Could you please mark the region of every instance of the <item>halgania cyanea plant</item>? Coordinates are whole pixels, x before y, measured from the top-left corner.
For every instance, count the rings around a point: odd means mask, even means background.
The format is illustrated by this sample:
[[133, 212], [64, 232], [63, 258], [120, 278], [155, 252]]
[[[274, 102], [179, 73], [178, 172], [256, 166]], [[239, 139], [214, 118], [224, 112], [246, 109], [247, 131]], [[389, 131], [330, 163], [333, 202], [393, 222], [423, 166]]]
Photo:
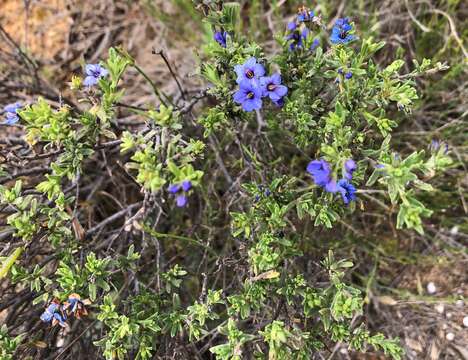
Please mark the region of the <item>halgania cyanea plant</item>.
[[[138, 359], [166, 358], [191, 359], [310, 359], [332, 354], [340, 343], [355, 351], [381, 351], [396, 360], [403, 356], [398, 340], [368, 330], [363, 316], [364, 296], [362, 289], [351, 284], [348, 275], [354, 264], [328, 250], [324, 234], [340, 239], [338, 225], [351, 224], [356, 216], [370, 207], [380, 216], [392, 217], [396, 229], [409, 228], [422, 234], [425, 220], [432, 212], [421, 199], [421, 194], [432, 190], [431, 177], [452, 163], [445, 143], [434, 141], [428, 148], [402, 154], [392, 147], [392, 130], [411, 115], [411, 110], [418, 98], [415, 78], [444, 68], [443, 64], [415, 60], [412, 72], [402, 72], [403, 60], [397, 59], [381, 67], [372, 58], [386, 44], [361, 37], [357, 24], [347, 17], [337, 19], [331, 31], [326, 29], [320, 14], [304, 6], [275, 38], [278, 51], [272, 51], [246, 38], [239, 28], [239, 5], [217, 1], [194, 2], [211, 30], [211, 36], [199, 50], [199, 75], [206, 87], [195, 92], [184, 89], [176, 71], [167, 63], [180, 92], [179, 96], [167, 96], [123, 48], [110, 48], [107, 59], [83, 67], [83, 73], [72, 77], [70, 86], [80, 100], [78, 105], [54, 105], [41, 98], [29, 104], [14, 100], [3, 111], [4, 122], [23, 133], [19, 148], [10, 152], [1, 166], [1, 208], [9, 214], [0, 240], [5, 244], [0, 271], [3, 295], [0, 309], [8, 311], [8, 324], [0, 333], [0, 359], [33, 358], [34, 353], [46, 358], [64, 353], [81, 358]], [[124, 102], [127, 91], [126, 72], [139, 73], [153, 89], [154, 100], [143, 107]], [[122, 120], [128, 113], [140, 121], [138, 126]]]

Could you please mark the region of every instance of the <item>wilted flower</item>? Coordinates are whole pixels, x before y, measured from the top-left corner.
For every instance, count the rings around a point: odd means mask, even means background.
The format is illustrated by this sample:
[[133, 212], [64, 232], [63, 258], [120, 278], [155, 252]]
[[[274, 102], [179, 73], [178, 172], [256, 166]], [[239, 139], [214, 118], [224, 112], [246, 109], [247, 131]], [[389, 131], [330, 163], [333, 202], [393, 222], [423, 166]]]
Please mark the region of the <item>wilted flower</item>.
[[85, 307], [85, 305], [89, 305], [91, 303], [89, 299], [81, 300], [81, 299], [80, 295], [73, 293], [74, 294], [70, 294], [67, 301], [65, 301], [62, 307], [65, 312], [69, 314], [74, 314], [78, 319], [82, 316], [86, 316], [88, 313]]
[[276, 73], [271, 76], [267, 77], [263, 77], [260, 79], [260, 83], [263, 92], [263, 96], [268, 97], [273, 101], [278, 101], [287, 94], [288, 90], [287, 87], [281, 84], [281, 75], [278, 73]]
[[66, 315], [62, 311], [60, 304], [57, 300], [54, 300], [46, 309], [40, 317], [40, 319], [44, 322], [51, 322], [52, 326], [54, 326], [58, 324], [62, 327], [66, 327], [66, 323], [65, 322], [67, 318]]
[[224, 48], [226, 48], [227, 44], [227, 37], [228, 33], [226, 31], [222, 32], [220, 31], [216, 31], [218, 32], [215, 32], [213, 37], [216, 42], [221, 46]]
[[240, 89], [235, 93], [233, 98], [235, 102], [241, 105], [243, 110], [248, 112], [261, 109], [262, 105], [262, 91], [261, 87], [256, 84], [256, 82], [246, 81], [245, 80], [240, 83]]
[[99, 79], [104, 77], [108, 75], [108, 70], [107, 70], [100, 65], [98, 64], [87, 64], [85, 68], [86, 75], [87, 75], [83, 83], [86, 86], [90, 87], [96, 85]]
[[340, 193], [345, 204], [348, 204], [356, 199], [356, 194], [355, 196], [356, 189], [349, 181], [345, 179], [342, 179], [338, 181], [337, 186], [337, 191], [340, 192]]
[[336, 21], [331, 33], [330, 41], [334, 44], [345, 44], [357, 38], [349, 32], [353, 29], [350, 23], [348, 18], [341, 18]]
[[237, 75], [237, 83], [240, 84], [246, 81], [254, 81], [265, 75], [265, 69], [262, 65], [257, 63], [257, 59], [251, 56], [244, 64], [235, 66], [234, 69]]
[[45, 310], [42, 314], [41, 313], [40, 319], [45, 322], [48, 322], [52, 320], [55, 312], [59, 310], [59, 304], [52, 302]]
[[18, 102], [10, 104], [9, 104], [4, 107], [5, 118], [5, 122], [4, 123], [8, 125], [12, 125], [18, 122], [19, 121], [18, 110], [21, 109], [22, 105]]

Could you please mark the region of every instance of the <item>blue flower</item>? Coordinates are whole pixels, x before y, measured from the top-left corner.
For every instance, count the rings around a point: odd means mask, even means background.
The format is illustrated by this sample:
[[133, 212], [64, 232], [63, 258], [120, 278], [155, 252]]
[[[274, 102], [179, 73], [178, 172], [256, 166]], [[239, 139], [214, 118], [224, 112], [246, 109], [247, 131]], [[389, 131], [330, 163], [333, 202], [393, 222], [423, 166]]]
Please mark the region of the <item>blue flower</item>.
[[296, 22], [289, 22], [287, 26], [288, 30], [292, 31], [296, 30], [297, 26]]
[[331, 171], [329, 163], [325, 160], [321, 159], [322, 160], [315, 160], [310, 162], [307, 167], [307, 171], [313, 178], [316, 185], [324, 187], [328, 185], [330, 190], [333, 188], [331, 178]]
[[5, 122], [4, 123], [8, 125], [12, 125], [18, 122], [19, 121], [18, 110], [21, 109], [22, 105], [18, 102], [10, 104], [9, 104], [4, 107], [5, 118]]
[[353, 28], [349, 22], [349, 18], [341, 18], [336, 21], [331, 33], [330, 41], [334, 44], [345, 44], [357, 38], [352, 34], [349, 33]]
[[251, 56], [244, 64], [240, 65], [236, 65], [234, 69], [237, 75], [237, 83], [240, 84], [245, 81], [254, 81], [265, 75], [265, 69], [262, 65], [257, 63], [257, 59]]
[[172, 194], [176, 194], [175, 193], [179, 192], [179, 191], [181, 188], [180, 184], [172, 184], [168, 187], [168, 191]]
[[184, 192], [187, 192], [191, 189], [192, 185], [191, 181], [187, 180], [186, 180], [182, 182], [182, 188]]
[[348, 80], [351, 79], [353, 75], [352, 72], [347, 72], [344, 77], [346, 77], [344, 78]]
[[216, 31], [213, 37], [216, 42], [221, 46], [224, 48], [226, 48], [227, 44], [227, 37], [228, 33], [226, 31], [222, 32], [220, 31]]
[[337, 184], [337, 188], [340, 193], [345, 204], [349, 204], [352, 201], [356, 200], [356, 189], [349, 181], [345, 179], [340, 179]]
[[350, 159], [349, 159], [345, 162], [344, 166], [345, 178], [349, 180], [351, 180], [353, 175], [353, 172], [357, 169], [357, 165], [354, 160]]
[[299, 8], [297, 19], [298, 22], [308, 22], [312, 20], [314, 16], [315, 15], [313, 10], [307, 9], [307, 8], [303, 6], [304, 7]]
[[262, 89], [258, 86], [256, 82], [253, 82], [244, 80], [240, 84], [240, 89], [235, 93], [233, 98], [235, 102], [242, 105], [242, 109], [248, 112], [261, 109], [262, 105]]
[[263, 77], [260, 79], [260, 83], [263, 92], [263, 96], [268, 97], [273, 101], [278, 101], [286, 95], [288, 91], [287, 87], [281, 84], [281, 75], [278, 73], [276, 73], [271, 76], [267, 77]]
[[176, 196], [176, 205], [179, 207], [184, 207], [186, 206], [188, 201], [186, 196], [183, 194]]
[[87, 75], [83, 83], [84, 85], [89, 87], [93, 86], [97, 84], [99, 79], [104, 77], [108, 75], [108, 70], [107, 70], [100, 65], [98, 64], [87, 64], [85, 68], [86, 75]]
[[327, 192], [331, 193], [335, 193], [339, 190], [337, 185], [336, 180], [331, 178], [328, 182], [329, 183], [326, 183], [324, 187]]

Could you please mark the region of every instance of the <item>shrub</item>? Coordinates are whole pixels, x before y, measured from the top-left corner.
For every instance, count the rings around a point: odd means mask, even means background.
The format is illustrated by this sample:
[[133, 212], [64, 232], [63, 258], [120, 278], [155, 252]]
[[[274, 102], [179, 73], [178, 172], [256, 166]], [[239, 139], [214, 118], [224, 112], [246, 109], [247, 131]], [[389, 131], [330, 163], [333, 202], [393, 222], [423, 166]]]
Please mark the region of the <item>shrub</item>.
[[[452, 163], [445, 144], [434, 141], [429, 149], [400, 154], [392, 145], [392, 130], [409, 116], [418, 98], [415, 78], [446, 68], [440, 63], [414, 61], [414, 70], [403, 74], [401, 58], [382, 68], [372, 58], [386, 44], [361, 37], [354, 23], [348, 18], [338, 19], [330, 33], [319, 15], [304, 6], [283, 33], [274, 37], [283, 51], [268, 57], [262, 46], [245, 38], [238, 29], [239, 4], [208, 1], [198, 4], [214, 36], [201, 51], [199, 73], [210, 85], [194, 95], [181, 87], [176, 73], [169, 69], [181, 92], [179, 99], [167, 96], [123, 48], [110, 48], [106, 62], [86, 65], [83, 77], [73, 76], [70, 86], [80, 98], [79, 106], [54, 106], [40, 97], [36, 103], [16, 105], [5, 110], [8, 124], [24, 124], [25, 137], [20, 158], [24, 171], [16, 171], [12, 161], [2, 167], [5, 186], [0, 187], [2, 207], [9, 209], [7, 237], [13, 247], [2, 261], [0, 277], [5, 277], [31, 301], [28, 323], [18, 328], [26, 332], [41, 328], [30, 336], [41, 342], [53, 328], [65, 337], [87, 333], [82, 342], [95, 345], [106, 359], [127, 358], [147, 359], [168, 354], [181, 358], [193, 358], [209, 351], [218, 359], [264, 358], [275, 359], [310, 359], [318, 352], [331, 353], [336, 345], [343, 342], [353, 350], [366, 351], [368, 345], [398, 360], [403, 355], [398, 340], [369, 332], [363, 319], [363, 294], [345, 275], [354, 264], [325, 250], [327, 243], [315, 249], [311, 241], [322, 231], [336, 227], [338, 222], [351, 223], [354, 216], [374, 201], [383, 215], [393, 216], [397, 229], [406, 228], [424, 232], [424, 219], [433, 213], [421, 199], [421, 194], [432, 190], [430, 179]], [[154, 92], [155, 102], [145, 107], [124, 103], [126, 71], [136, 71], [147, 80]], [[2, 328], [2, 358], [11, 358], [23, 337], [11, 338]], [[145, 121], [142, 126], [125, 128], [119, 121], [128, 112]], [[72, 341], [66, 350], [78, 353]]]

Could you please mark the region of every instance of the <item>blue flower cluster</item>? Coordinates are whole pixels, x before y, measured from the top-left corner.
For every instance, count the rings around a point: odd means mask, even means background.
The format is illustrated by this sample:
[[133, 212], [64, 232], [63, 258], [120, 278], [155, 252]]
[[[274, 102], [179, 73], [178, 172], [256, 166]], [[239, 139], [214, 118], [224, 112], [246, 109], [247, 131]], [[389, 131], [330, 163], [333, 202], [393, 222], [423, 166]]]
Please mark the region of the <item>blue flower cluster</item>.
[[[308, 28], [308, 23], [314, 22], [318, 19], [315, 15], [314, 11], [304, 7], [299, 8], [298, 14], [294, 21], [290, 22], [287, 27], [288, 33], [286, 39], [289, 43], [289, 49], [292, 51], [299, 49], [303, 49], [307, 38], [310, 33], [310, 24]], [[346, 44], [356, 39], [356, 35], [352, 34], [353, 27], [350, 23], [348, 18], [339, 18], [335, 23], [330, 36], [330, 40], [332, 44]], [[311, 45], [309, 50], [313, 51], [319, 45], [319, 41], [316, 37]]]
[[437, 152], [443, 147], [444, 150], [443, 151], [444, 154], [447, 154], [449, 150], [448, 144], [445, 142], [441, 142], [438, 140], [433, 139], [431, 142], [430, 147], [430, 151], [433, 153]]
[[271, 195], [271, 190], [263, 185], [258, 185], [257, 189], [258, 187], [259, 192], [261, 192], [261, 195], [260, 195], [256, 195], [254, 201], [256, 202], [260, 201], [261, 197], [261, 196], [268, 197]]
[[172, 184], [168, 187], [168, 191], [172, 194], [176, 195], [176, 205], [179, 207], [184, 207], [187, 205], [188, 201], [186, 194], [192, 188], [192, 184], [190, 180], [186, 180], [179, 184]]
[[[298, 15], [297, 21], [293, 21], [288, 24], [288, 29], [289, 33], [286, 35], [286, 39], [289, 43], [289, 50], [292, 51], [304, 48], [304, 45], [310, 32], [307, 27], [302, 27], [301, 24], [307, 20], [298, 20], [301, 19], [306, 19], [305, 15]], [[309, 50], [314, 51], [320, 43], [319, 39], [315, 39], [310, 46]], [[311, 10], [312, 15], [308, 15], [313, 17], [313, 13]]]
[[[339, 73], [337, 74], [343, 75], [345, 80], [348, 80], [352, 78], [353, 77], [353, 73], [350, 71], [344, 72], [342, 68], [339, 68], [337, 72]], [[340, 78], [339, 77], [335, 80], [337, 84], [338, 83], [340, 82]]]
[[330, 37], [330, 41], [334, 44], [346, 44], [356, 39], [356, 36], [350, 33], [353, 29], [352, 25], [349, 22], [349, 18], [341, 18], [336, 21], [334, 26], [332, 30], [332, 33]]
[[326, 160], [322, 159], [316, 160], [310, 162], [307, 167], [307, 171], [313, 178], [315, 183], [319, 186], [324, 188], [328, 193], [340, 193], [345, 204], [348, 204], [356, 199], [356, 188], [349, 182], [352, 180], [353, 174], [357, 167], [356, 163], [351, 159], [347, 160], [344, 165], [344, 178], [339, 180], [338, 182], [332, 177], [332, 173], [330, 165]]
[[18, 110], [20, 110], [23, 106], [18, 102], [6, 105], [3, 109], [5, 115], [5, 119], [4, 124], [10, 125], [14, 125], [15, 124], [19, 121]]
[[261, 109], [263, 104], [262, 98], [267, 97], [277, 106], [282, 106], [284, 102], [284, 98], [288, 92], [287, 86], [282, 85], [281, 76], [278, 72], [270, 76], [265, 76], [265, 69], [262, 64], [257, 63], [257, 59], [252, 57], [241, 65], [236, 65], [234, 69], [237, 75], [237, 82], [239, 86], [239, 90], [234, 94], [233, 98], [235, 102], [241, 105], [243, 110], [248, 112]]
[[85, 72], [87, 76], [85, 78], [83, 84], [88, 87], [89, 87], [93, 86], [97, 84], [99, 79], [104, 77], [108, 75], [108, 70], [105, 69], [105, 68], [98, 64], [87, 64], [85, 68]]
[[89, 300], [81, 300], [81, 297], [77, 294], [72, 294], [67, 298], [69, 299], [62, 304], [57, 300], [55, 298], [47, 307], [40, 317], [43, 322], [51, 323], [52, 326], [59, 325], [62, 327], [66, 327], [67, 325], [66, 321], [70, 315], [74, 315], [78, 319], [88, 314], [85, 305], [91, 304]]
[[[310, 22], [314, 19], [315, 13], [311, 10], [305, 7], [301, 7], [295, 20], [296, 21], [289, 22], [287, 26], [288, 32], [286, 39], [289, 43], [289, 50], [292, 51], [304, 48], [304, 45], [308, 36], [310, 32], [309, 28], [303, 24]], [[314, 51], [318, 46], [320, 42], [316, 37], [313, 41], [309, 49], [310, 51]]]
[[305, 42], [309, 33], [309, 29], [306, 27], [302, 29], [300, 28], [296, 22], [290, 22], [287, 27], [289, 32], [285, 39], [289, 42], [290, 42], [289, 47], [290, 51], [292, 51], [303, 48]]
[[315, 15], [314, 11], [304, 6], [303, 6], [298, 9], [297, 21], [300, 23], [307, 22], [308, 22], [312, 21]]

